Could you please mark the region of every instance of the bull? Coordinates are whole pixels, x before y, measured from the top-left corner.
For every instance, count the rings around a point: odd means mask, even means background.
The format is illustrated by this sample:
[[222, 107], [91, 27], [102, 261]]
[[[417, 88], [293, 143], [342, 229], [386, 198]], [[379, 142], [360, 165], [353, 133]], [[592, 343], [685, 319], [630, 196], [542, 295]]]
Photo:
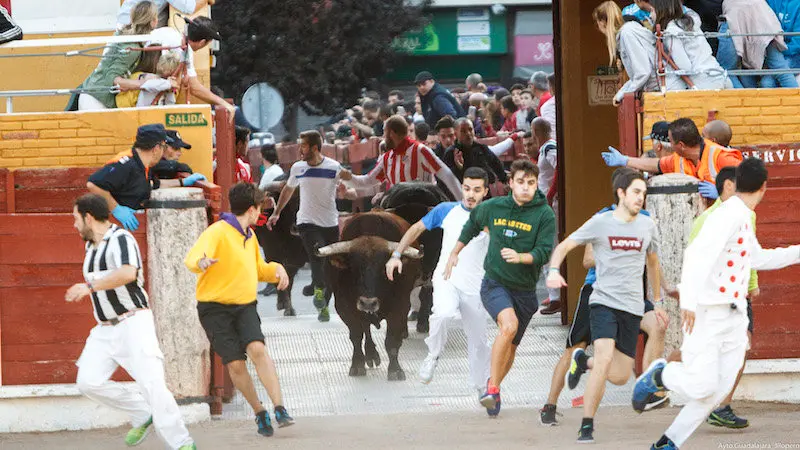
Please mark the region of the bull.
[[354, 215], [344, 226], [341, 241], [317, 250], [318, 255], [326, 258], [331, 265], [326, 274], [334, 295], [336, 311], [347, 326], [353, 347], [349, 376], [366, 376], [365, 364], [371, 368], [379, 366], [381, 362], [371, 334], [371, 326], [380, 327], [380, 322], [386, 320], [387, 328], [385, 346], [389, 358], [388, 381], [405, 380], [406, 376], [398, 361], [399, 350], [407, 333], [407, 317], [410, 307], [410, 294], [421, 273], [421, 252], [416, 248], [408, 248], [403, 253], [403, 271], [391, 283], [386, 276], [384, 266], [409, 226], [407, 221], [389, 212], [369, 212]]
[[[381, 200], [381, 208], [392, 212], [411, 224], [418, 222], [433, 207], [439, 204], [450, 200], [440, 188], [433, 184], [424, 182], [405, 182], [395, 185], [386, 192]], [[419, 293], [420, 307], [418, 312], [416, 330], [421, 333], [427, 333], [429, 329], [429, 319], [432, 309], [432, 289], [431, 279], [437, 264], [441, 249], [442, 237], [442, 229], [427, 230], [420, 236], [419, 241], [424, 250], [424, 256], [422, 260], [422, 286]]]
[[[266, 226], [266, 220], [273, 210], [265, 210], [254, 231], [263, 250], [267, 261], [273, 261], [282, 264], [286, 270], [290, 280], [288, 288], [282, 291], [277, 291], [277, 311], [283, 310], [285, 316], [296, 316], [292, 303], [291, 293], [296, 274], [309, 260], [296, 227], [296, 216], [299, 209], [299, 191], [296, 191], [283, 210], [280, 218], [271, 231]], [[271, 194], [277, 203], [277, 194]]]

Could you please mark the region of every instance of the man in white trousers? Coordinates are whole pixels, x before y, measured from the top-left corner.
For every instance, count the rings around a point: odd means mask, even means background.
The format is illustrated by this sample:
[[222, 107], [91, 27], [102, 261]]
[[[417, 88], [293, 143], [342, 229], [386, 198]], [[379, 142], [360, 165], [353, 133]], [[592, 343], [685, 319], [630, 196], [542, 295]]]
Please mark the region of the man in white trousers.
[[690, 399], [671, 425], [651, 449], [676, 449], [683, 445], [694, 431], [731, 390], [743, 363], [748, 344], [747, 292], [751, 269], [772, 270], [800, 263], [800, 246], [774, 249], [762, 249], [755, 235], [752, 224], [753, 211], [762, 199], [766, 190], [767, 170], [762, 160], [748, 157], [736, 168], [736, 195], [720, 205], [708, 218], [697, 236], [685, 251], [679, 292], [684, 340], [681, 348], [682, 362], [667, 362], [662, 359], [654, 361], [638, 379], [634, 388], [632, 403], [637, 413], [643, 410], [643, 401], [652, 393], [665, 390], [674, 391]]
[[486, 335], [487, 315], [481, 301], [480, 288], [484, 273], [483, 264], [488, 248], [488, 235], [482, 233], [470, 242], [461, 253], [460, 264], [456, 267], [448, 280], [444, 280], [443, 275], [449, 256], [455, 246], [472, 210], [483, 201], [488, 192], [488, 174], [483, 168], [471, 167], [464, 172], [462, 187], [463, 198], [461, 202], [448, 202], [439, 204], [405, 233], [398, 247], [386, 265], [386, 275], [392, 281], [395, 271], [402, 272], [401, 254], [425, 231], [439, 228], [443, 228], [443, 239], [439, 262], [433, 274], [433, 313], [430, 318], [429, 336], [425, 341], [430, 350], [419, 371], [420, 380], [426, 384], [432, 380], [438, 359], [446, 344], [448, 322], [460, 311], [468, 346], [470, 379], [472, 386], [482, 394], [484, 385], [489, 377], [490, 353]]
[[[108, 221], [109, 209], [105, 198], [95, 194], [86, 194], [76, 201], [73, 209], [74, 225], [86, 243], [86, 254], [83, 266], [84, 283], [75, 284], [66, 293], [65, 300], [71, 303], [91, 296], [95, 317], [98, 323], [91, 331], [78, 362], [77, 386], [81, 393], [93, 400], [129, 414], [133, 426], [124, 440], [129, 447], [143, 442], [152, 424], [170, 449], [188, 450], [196, 447], [185, 426], [178, 406], [165, 381], [163, 359], [156, 335], [153, 315], [149, 308], [147, 294], [143, 288], [143, 280], [141, 254], [135, 239], [128, 231]], [[139, 390], [131, 390], [109, 380], [118, 366], [122, 366], [137, 383]]]

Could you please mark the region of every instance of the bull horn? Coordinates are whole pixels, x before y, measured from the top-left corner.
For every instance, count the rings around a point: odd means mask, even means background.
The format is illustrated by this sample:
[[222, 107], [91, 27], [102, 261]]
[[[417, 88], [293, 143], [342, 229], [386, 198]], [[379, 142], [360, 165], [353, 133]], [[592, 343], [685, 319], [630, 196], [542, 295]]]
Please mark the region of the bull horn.
[[316, 254], [320, 257], [324, 257], [331, 256], [339, 254], [345, 254], [350, 252], [352, 246], [352, 242], [348, 241], [339, 242], [317, 249]]
[[[422, 259], [422, 253], [417, 249], [412, 247], [408, 247], [403, 251], [402, 256], [414, 259]], [[392, 252], [396, 251], [397, 247], [399, 246], [399, 242], [388, 241], [387, 244], [389, 251]]]

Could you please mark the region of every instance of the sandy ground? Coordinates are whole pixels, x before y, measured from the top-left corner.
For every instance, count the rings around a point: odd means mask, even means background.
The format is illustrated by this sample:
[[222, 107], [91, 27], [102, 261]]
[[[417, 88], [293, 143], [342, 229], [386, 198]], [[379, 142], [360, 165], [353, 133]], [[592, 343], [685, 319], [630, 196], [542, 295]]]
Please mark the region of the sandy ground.
[[[277, 430], [275, 436], [267, 439], [256, 434], [254, 423], [249, 421], [217, 420], [189, 427], [200, 449], [252, 449], [265, 447], [298, 450], [410, 449], [419, 450], [444, 448], [483, 449], [576, 448], [586, 448], [575, 443], [576, 433], [580, 423], [581, 409], [565, 410], [558, 427], [542, 427], [538, 421], [538, 411], [531, 409], [504, 409], [499, 419], [489, 420], [482, 410], [468, 412], [446, 413], [316, 417], [299, 418], [295, 426]], [[739, 415], [750, 419], [752, 426], [742, 430], [727, 430], [703, 424], [683, 449], [800, 448], [800, 436], [796, 432], [800, 419], [800, 405], [738, 403], [733, 406]], [[659, 437], [677, 413], [678, 408], [669, 408], [638, 415], [629, 408], [610, 407], [601, 409], [595, 421], [595, 449], [645, 449]], [[0, 435], [0, 449], [125, 449], [123, 438], [126, 428], [94, 431], [18, 434]], [[150, 435], [139, 449], [164, 449], [156, 435]]]

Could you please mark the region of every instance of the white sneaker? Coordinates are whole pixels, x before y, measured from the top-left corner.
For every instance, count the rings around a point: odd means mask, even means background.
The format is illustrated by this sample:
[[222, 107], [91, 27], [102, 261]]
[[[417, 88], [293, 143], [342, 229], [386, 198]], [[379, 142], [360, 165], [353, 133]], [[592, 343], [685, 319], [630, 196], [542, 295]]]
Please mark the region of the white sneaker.
[[423, 384], [428, 384], [432, 380], [434, 371], [438, 363], [438, 357], [428, 354], [421, 366], [418, 374], [420, 379]]

